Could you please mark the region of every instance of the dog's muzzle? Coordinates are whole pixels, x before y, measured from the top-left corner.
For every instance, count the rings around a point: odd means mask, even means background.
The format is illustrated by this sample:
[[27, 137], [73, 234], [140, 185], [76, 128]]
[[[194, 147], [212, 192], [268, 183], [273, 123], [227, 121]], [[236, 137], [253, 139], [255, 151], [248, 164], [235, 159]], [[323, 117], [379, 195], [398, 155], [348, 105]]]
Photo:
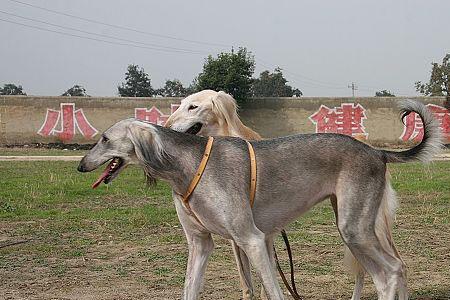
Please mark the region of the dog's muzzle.
[[87, 171], [83, 164], [81, 162], [77, 168], [78, 171], [81, 172], [87, 172]]
[[186, 130], [185, 133], [187, 133], [195, 135], [200, 132], [201, 128], [202, 128], [203, 124], [199, 122], [197, 122]]

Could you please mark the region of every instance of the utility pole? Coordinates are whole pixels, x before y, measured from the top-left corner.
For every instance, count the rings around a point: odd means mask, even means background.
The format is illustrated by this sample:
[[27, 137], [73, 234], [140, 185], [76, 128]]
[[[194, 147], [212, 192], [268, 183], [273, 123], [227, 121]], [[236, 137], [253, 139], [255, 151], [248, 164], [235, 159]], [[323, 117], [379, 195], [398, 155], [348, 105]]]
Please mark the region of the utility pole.
[[347, 85], [349, 86], [347, 87], [352, 89], [352, 96], [354, 99], [355, 95], [355, 91], [359, 89], [358, 88], [354, 82], [352, 82], [351, 85]]

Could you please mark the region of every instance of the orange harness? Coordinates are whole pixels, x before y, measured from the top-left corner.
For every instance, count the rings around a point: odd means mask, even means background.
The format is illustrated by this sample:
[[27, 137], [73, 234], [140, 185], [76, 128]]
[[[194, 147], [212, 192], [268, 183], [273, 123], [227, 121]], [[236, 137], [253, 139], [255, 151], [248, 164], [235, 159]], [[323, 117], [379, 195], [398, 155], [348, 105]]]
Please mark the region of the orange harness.
[[[203, 224], [192, 210], [189, 203], [189, 199], [199, 182], [208, 162], [212, 148], [214, 139], [213, 137], [209, 137], [204, 153], [203, 157], [197, 170], [185, 193], [182, 197], [183, 202], [190, 215], [202, 226], [205, 227]], [[298, 293], [295, 284], [294, 272], [291, 252], [289, 242], [287, 238], [286, 232], [282, 230], [283, 239], [284, 239], [288, 253], [291, 269], [291, 276], [292, 288], [282, 270], [277, 257], [275, 247], [274, 249], [275, 259], [279, 273], [283, 281], [293, 298], [297, 300], [301, 300], [303, 299]], [[255, 152], [251, 143], [246, 141], [248, 148], [250, 160], [250, 192], [249, 196], [250, 206], [253, 207], [256, 192], [257, 174], [257, 168]]]
[[[214, 138], [209, 136], [203, 157], [196, 172], [185, 193], [182, 197], [182, 201], [189, 212], [196, 220], [198, 222], [203, 226], [202, 222], [199, 219], [194, 213], [191, 208], [189, 202], [190, 197], [198, 184], [203, 174], [209, 159], [213, 144]], [[250, 202], [250, 206], [253, 207], [254, 200], [256, 192], [256, 181], [257, 177], [256, 158], [255, 153], [253, 147], [250, 142], [246, 141], [248, 147], [250, 159], [250, 194], [249, 198]]]

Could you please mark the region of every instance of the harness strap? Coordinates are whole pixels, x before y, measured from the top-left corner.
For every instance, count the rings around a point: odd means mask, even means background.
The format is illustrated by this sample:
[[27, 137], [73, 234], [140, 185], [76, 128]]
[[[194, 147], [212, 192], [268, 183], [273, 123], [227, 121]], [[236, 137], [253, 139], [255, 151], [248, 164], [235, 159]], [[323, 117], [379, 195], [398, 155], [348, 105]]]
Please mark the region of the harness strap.
[[[292, 297], [296, 300], [303, 300], [302, 296], [298, 294], [295, 283], [294, 271], [292, 255], [290, 244], [285, 230], [281, 231], [285, 244], [289, 259], [292, 288], [289, 283], [281, 267], [277, 256], [275, 246], [274, 249], [274, 254], [277, 267], [279, 273], [284, 283]], [[250, 159], [250, 197], [249, 195], [250, 202], [250, 206], [253, 207], [256, 190], [257, 176], [257, 169], [256, 158], [253, 146], [250, 142], [246, 141], [248, 146], [249, 153]]]
[[193, 212], [189, 204], [189, 199], [199, 182], [202, 176], [205, 169], [210, 156], [210, 154], [213, 144], [214, 138], [209, 136], [208, 140], [203, 156], [203, 157], [197, 170], [192, 180], [189, 185], [187, 190], [183, 196], [182, 195], [182, 200], [185, 206], [189, 211], [192, 216], [203, 226], [203, 224]]
[[[192, 210], [190, 206], [189, 201], [191, 195], [200, 181], [209, 159], [213, 144], [214, 138], [209, 136], [203, 157], [197, 170], [184, 195], [182, 195], [182, 200], [184, 205], [191, 215], [198, 223], [204, 227], [203, 223], [199, 219]], [[291, 276], [292, 288], [289, 284], [282, 270], [274, 246], [274, 251], [275, 259], [279, 273], [293, 298], [297, 300], [301, 300], [303, 299], [298, 293], [296, 289], [295, 282], [292, 255], [288, 239], [285, 231], [282, 230], [283, 239], [284, 239], [288, 253], [291, 269]], [[250, 192], [249, 196], [250, 206], [253, 207], [256, 192], [257, 174], [257, 169], [256, 158], [253, 146], [250, 142], [246, 141], [248, 148], [250, 160]]]
[[250, 159], [250, 193], [249, 197], [250, 201], [250, 206], [253, 207], [255, 195], [256, 194], [257, 172], [256, 158], [254, 150], [252, 144], [246, 140], [248, 147]]

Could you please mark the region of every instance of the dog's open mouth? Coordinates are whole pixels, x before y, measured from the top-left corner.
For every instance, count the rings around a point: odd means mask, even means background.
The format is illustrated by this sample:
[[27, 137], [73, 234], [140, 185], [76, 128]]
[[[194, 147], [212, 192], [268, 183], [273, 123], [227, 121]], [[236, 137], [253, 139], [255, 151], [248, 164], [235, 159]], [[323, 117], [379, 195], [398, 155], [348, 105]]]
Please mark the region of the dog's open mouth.
[[199, 122], [197, 123], [196, 123], [186, 130], [186, 134], [187, 133], [195, 135], [200, 132], [201, 129], [203, 125], [203, 124]]
[[107, 184], [113, 180], [117, 175], [119, 171], [122, 167], [124, 163], [124, 161], [120, 158], [118, 157], [114, 157], [107, 166], [104, 171], [97, 180], [93, 183], [92, 188], [94, 188], [98, 187], [103, 181], [106, 185]]

